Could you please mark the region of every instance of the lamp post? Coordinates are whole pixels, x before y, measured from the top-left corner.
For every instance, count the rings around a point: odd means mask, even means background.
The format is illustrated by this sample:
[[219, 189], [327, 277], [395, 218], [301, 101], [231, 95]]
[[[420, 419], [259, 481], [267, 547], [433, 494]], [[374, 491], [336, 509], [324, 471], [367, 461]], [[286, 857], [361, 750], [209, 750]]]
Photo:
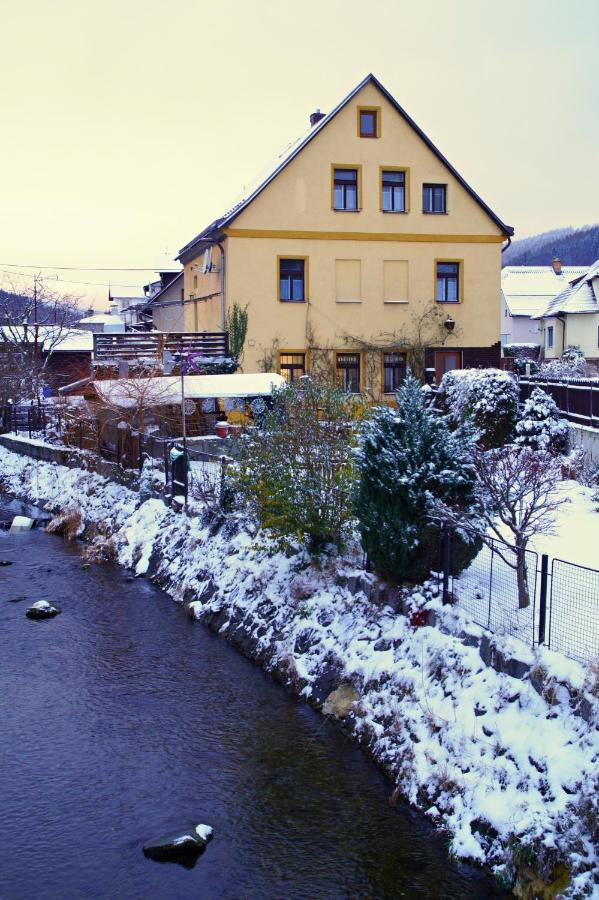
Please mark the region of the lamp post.
[[185, 398], [185, 386], [184, 379], [188, 369], [188, 362], [182, 353], [179, 356], [180, 377], [181, 391], [181, 404], [182, 426], [182, 439], [184, 451], [187, 454], [187, 438], [186, 421]]
[[167, 350], [163, 351], [163, 373], [167, 376], [171, 374], [175, 364], [179, 363], [180, 373], [180, 388], [181, 398], [180, 402], [182, 422], [182, 439], [184, 451], [187, 451], [186, 415], [185, 408], [185, 387], [184, 378], [188, 370], [188, 360], [186, 354], [182, 351], [175, 352], [174, 354]]

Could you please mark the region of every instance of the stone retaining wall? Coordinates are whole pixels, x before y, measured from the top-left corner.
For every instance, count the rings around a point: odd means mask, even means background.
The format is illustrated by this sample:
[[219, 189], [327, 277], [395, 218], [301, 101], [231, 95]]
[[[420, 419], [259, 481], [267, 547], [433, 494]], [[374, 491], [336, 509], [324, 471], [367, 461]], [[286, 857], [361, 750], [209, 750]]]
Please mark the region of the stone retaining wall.
[[0, 444], [10, 451], [20, 455], [70, 468], [79, 468], [94, 472], [117, 483], [128, 487], [133, 490], [138, 490], [138, 470], [126, 470], [115, 463], [110, 462], [89, 451], [73, 448], [53, 446], [46, 444], [30, 442], [29, 440], [8, 434], [0, 435]]

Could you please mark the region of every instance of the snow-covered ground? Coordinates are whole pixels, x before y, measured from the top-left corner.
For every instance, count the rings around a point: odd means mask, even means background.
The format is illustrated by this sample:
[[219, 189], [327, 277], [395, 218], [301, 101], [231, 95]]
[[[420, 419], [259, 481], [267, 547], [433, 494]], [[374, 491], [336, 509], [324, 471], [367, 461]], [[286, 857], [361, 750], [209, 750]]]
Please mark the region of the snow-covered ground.
[[477, 622], [497, 633], [513, 635], [531, 646], [538, 636], [540, 579], [539, 570], [541, 553], [549, 556], [547, 641], [551, 647], [585, 664], [599, 658], [599, 514], [592, 490], [568, 479], [561, 483], [558, 490], [566, 502], [557, 509], [553, 534], [540, 535], [530, 542], [530, 549], [539, 555], [530, 554], [528, 569], [532, 601], [530, 607], [518, 610], [516, 571], [487, 547], [483, 548], [467, 571], [454, 581], [453, 595]]
[[223, 633], [239, 627], [253, 640], [254, 653], [265, 667], [281, 672], [303, 697], [314, 700], [341, 683], [349, 688], [350, 712], [346, 722], [397, 782], [398, 791], [448, 832], [452, 853], [490, 865], [499, 876], [511, 881], [514, 866], [533, 860], [536, 869], [548, 874], [556, 863], [565, 862], [573, 877], [564, 897], [596, 896], [597, 857], [590, 834], [597, 821], [597, 767], [599, 740], [598, 729], [573, 713], [571, 693], [559, 685], [563, 681], [576, 688], [593, 710], [591, 683], [582, 667], [549, 650], [526, 651], [548, 691], [541, 697], [528, 679], [517, 680], [487, 667], [467, 637], [480, 633], [460, 607], [442, 607], [431, 586], [413, 594], [412, 604], [433, 607], [442, 627], [411, 628], [408, 618], [350, 591], [341, 575], [358, 570], [360, 557], [357, 547], [343, 558], [337, 556], [315, 562], [297, 547], [282, 551], [240, 515], [228, 516], [223, 524], [197, 507], [191, 516], [174, 513], [156, 499], [148, 499], [95, 474], [31, 460], [0, 448], [0, 477], [5, 488], [32, 501], [47, 500], [53, 509], [75, 506], [89, 525], [110, 525], [120, 562], [143, 575], [154, 562], [159, 580], [176, 600], [189, 602], [197, 619], [219, 619]]

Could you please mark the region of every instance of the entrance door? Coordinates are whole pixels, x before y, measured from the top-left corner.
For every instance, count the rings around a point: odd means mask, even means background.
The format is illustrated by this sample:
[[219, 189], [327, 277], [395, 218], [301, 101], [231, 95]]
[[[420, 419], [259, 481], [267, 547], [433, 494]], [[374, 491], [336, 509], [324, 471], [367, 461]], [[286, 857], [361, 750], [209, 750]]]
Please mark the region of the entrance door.
[[435, 351], [435, 379], [437, 384], [439, 384], [444, 374], [449, 371], [462, 368], [462, 355], [461, 351], [445, 350]]

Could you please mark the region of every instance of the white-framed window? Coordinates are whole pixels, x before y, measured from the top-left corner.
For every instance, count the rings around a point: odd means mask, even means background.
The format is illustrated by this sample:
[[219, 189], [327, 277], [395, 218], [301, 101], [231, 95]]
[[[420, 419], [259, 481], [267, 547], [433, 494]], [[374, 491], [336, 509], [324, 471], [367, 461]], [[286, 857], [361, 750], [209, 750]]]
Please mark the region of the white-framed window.
[[546, 348], [553, 348], [554, 344], [554, 326], [548, 326], [546, 330]]

